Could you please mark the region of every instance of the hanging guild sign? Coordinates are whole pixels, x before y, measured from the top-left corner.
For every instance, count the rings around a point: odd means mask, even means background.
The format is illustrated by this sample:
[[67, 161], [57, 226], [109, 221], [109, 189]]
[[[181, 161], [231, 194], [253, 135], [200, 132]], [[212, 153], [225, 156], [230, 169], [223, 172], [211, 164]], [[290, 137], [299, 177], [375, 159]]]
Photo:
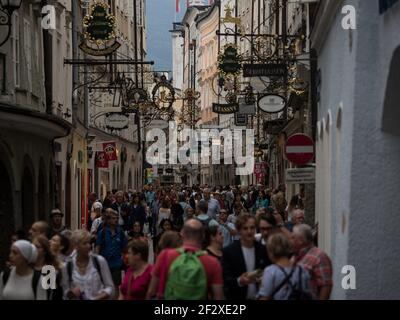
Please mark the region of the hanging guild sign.
[[268, 95], [261, 96], [258, 101], [258, 107], [261, 111], [272, 114], [281, 112], [286, 106], [286, 99], [283, 97], [279, 95], [273, 94], [266, 94]]
[[239, 55], [237, 47], [233, 44], [227, 44], [224, 49], [223, 53], [220, 54], [218, 58], [218, 69], [222, 74], [226, 76], [229, 75], [238, 76], [240, 73], [242, 68], [240, 55]]
[[287, 66], [283, 64], [247, 64], [243, 65], [243, 77], [282, 77], [286, 76], [287, 72]]
[[99, 168], [108, 168], [108, 160], [105, 152], [103, 151], [99, 152], [96, 152], [96, 158], [95, 156], [96, 162], [96, 167]]
[[154, 105], [160, 110], [165, 110], [170, 109], [175, 101], [175, 89], [167, 79], [165, 75], [162, 75], [159, 82], [155, 85], [152, 91], [153, 101]]
[[116, 21], [114, 16], [108, 13], [110, 8], [108, 4], [99, 2], [95, 2], [91, 7], [89, 14], [84, 17], [83, 21], [83, 25], [85, 41], [80, 45], [80, 49], [86, 53], [93, 56], [106, 56], [111, 54], [117, 50], [121, 45], [116, 39], [115, 29], [116, 27]]
[[128, 128], [129, 126], [129, 115], [128, 115], [121, 113], [107, 113], [106, 115], [105, 124], [107, 129], [114, 130], [123, 130]]
[[237, 103], [223, 104], [213, 103], [213, 112], [219, 114], [231, 114], [235, 113], [239, 111], [239, 104]]
[[106, 156], [106, 159], [109, 161], [116, 161], [117, 159], [116, 143], [114, 142], [105, 142], [107, 143], [103, 143], [103, 150]]

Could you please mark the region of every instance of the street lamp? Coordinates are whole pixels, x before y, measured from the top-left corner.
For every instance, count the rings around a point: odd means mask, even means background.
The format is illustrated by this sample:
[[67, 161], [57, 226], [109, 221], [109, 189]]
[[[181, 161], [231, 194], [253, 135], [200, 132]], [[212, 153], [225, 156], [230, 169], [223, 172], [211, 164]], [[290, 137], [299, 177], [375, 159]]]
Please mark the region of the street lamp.
[[6, 43], [9, 38], [11, 34], [11, 30], [12, 24], [11, 17], [14, 11], [19, 9], [21, 7], [22, 1], [23, 0], [0, 0], [1, 7], [0, 10], [0, 26], [7, 26], [8, 30], [6, 38], [0, 43], [0, 47]]

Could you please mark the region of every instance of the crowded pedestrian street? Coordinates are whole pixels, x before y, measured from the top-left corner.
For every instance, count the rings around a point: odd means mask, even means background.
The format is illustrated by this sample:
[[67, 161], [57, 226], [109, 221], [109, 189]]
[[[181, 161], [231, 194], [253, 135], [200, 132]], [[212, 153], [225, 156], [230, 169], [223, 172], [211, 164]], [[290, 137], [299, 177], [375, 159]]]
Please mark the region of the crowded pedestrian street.
[[[247, 308], [239, 302], [267, 300], [400, 300], [399, 206], [400, 174], [399, 85], [400, 63], [400, 2], [396, 0], [291, 1], [285, 0], [62, 0], [46, 1], [0, 0], [0, 300], [31, 300], [230, 301], [241, 313]], [[153, 313], [168, 314], [168, 303]]]

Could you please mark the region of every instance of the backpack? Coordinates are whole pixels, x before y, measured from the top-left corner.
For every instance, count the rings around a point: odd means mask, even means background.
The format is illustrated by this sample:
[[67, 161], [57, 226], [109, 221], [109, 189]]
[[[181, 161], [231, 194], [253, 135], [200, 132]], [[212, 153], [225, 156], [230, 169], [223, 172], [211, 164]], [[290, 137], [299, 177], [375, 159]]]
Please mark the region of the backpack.
[[[37, 297], [37, 289], [38, 285], [41, 275], [42, 275], [40, 271], [34, 270], [33, 275], [31, 285], [32, 290], [34, 294], [34, 298], [36, 301]], [[10, 269], [3, 271], [2, 283], [3, 281], [3, 288], [5, 287], [10, 275], [11, 271]], [[51, 291], [49, 290], [47, 290], [47, 299], [50, 300], [50, 295]]]
[[[313, 300], [313, 297], [311, 293], [304, 290], [303, 291], [302, 284], [302, 271], [303, 271], [302, 267], [298, 266], [293, 267], [290, 273], [288, 275], [286, 272], [282, 267], [278, 266], [283, 273], [284, 273], [286, 277], [285, 278], [282, 282], [274, 291], [272, 295], [273, 298], [275, 294], [282, 289], [285, 284], [289, 284], [291, 291], [289, 295], [287, 300], [297, 300], [295, 301], [304, 300]], [[299, 280], [298, 285], [293, 285], [290, 281], [291, 278], [297, 268], [299, 268]]]
[[[94, 265], [100, 277], [100, 279], [103, 285], [104, 285], [103, 277], [102, 274], [100, 264], [97, 258], [97, 255], [92, 255], [91, 257], [93, 265]], [[66, 265], [66, 267], [68, 278], [69, 287], [71, 288], [72, 282], [73, 263], [72, 260], [69, 260]]]
[[203, 265], [199, 258], [206, 253], [203, 251], [198, 251], [194, 253], [187, 252], [182, 248], [176, 250], [181, 254], [172, 263], [169, 269], [164, 298], [167, 300], [202, 300], [207, 298], [207, 276]]

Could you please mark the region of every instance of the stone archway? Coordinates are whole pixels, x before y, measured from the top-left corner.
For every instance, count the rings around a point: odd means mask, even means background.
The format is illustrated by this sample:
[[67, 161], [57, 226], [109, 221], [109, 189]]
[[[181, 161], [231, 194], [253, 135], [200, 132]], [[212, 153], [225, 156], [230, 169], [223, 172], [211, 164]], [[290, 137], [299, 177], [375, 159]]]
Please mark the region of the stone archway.
[[14, 211], [12, 190], [11, 179], [5, 165], [0, 161], [0, 224], [0, 271], [5, 267], [5, 262], [7, 258], [9, 253], [9, 249], [11, 241], [11, 236], [14, 231]]

